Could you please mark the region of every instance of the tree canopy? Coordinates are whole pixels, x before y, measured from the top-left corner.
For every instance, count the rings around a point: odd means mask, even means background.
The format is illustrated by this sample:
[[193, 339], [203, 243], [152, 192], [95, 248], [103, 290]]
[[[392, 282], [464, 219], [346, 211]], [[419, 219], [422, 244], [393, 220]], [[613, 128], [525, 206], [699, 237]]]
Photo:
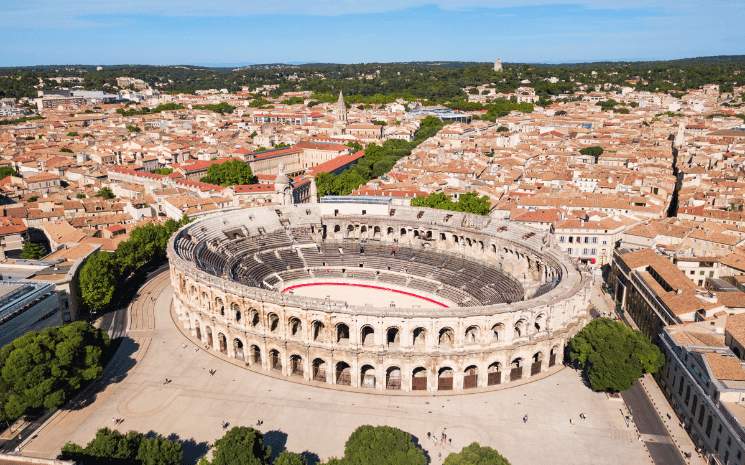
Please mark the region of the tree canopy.
[[[271, 448], [263, 443], [264, 439], [262, 433], [250, 427], [233, 427], [221, 438], [215, 442], [212, 454], [213, 458], [211, 462], [204, 459], [200, 460], [200, 465], [270, 465]], [[293, 461], [289, 463], [294, 465]]]
[[489, 447], [482, 447], [477, 443], [475, 443], [463, 448], [461, 452], [449, 454], [442, 465], [510, 465], [509, 461], [498, 453], [497, 451]]
[[0, 179], [3, 179], [9, 176], [18, 176], [18, 174], [12, 167], [5, 165], [7, 166], [4, 166], [0, 167]]
[[364, 425], [357, 428], [350, 436], [345, 445], [345, 453], [343, 458], [329, 460], [327, 465], [425, 465], [427, 460], [422, 450], [413, 442], [410, 434], [399, 429], [387, 426], [376, 426]]
[[622, 391], [629, 388], [645, 373], [656, 373], [664, 364], [665, 358], [659, 348], [648, 340], [641, 332], [632, 330], [622, 323], [606, 318], [599, 318], [591, 322], [568, 342], [570, 359], [583, 366], [586, 372], [593, 390], [598, 391]]
[[491, 210], [491, 205], [489, 199], [486, 195], [479, 197], [476, 191], [460, 195], [458, 202], [453, 202], [452, 197], [444, 193], [431, 194], [427, 196], [418, 196], [411, 200], [411, 206], [420, 207], [426, 207], [454, 211], [478, 214], [484, 216], [488, 215]]
[[89, 257], [81, 269], [79, 279], [82, 300], [85, 306], [92, 311], [99, 311], [108, 305], [112, 299], [119, 276], [119, 268], [114, 254], [104, 251], [99, 251]]
[[115, 196], [112, 190], [108, 187], [102, 187], [95, 196], [100, 197], [105, 200], [109, 200], [115, 198]]
[[589, 155], [594, 156], [596, 164], [599, 158], [599, 157], [604, 151], [603, 147], [599, 146], [588, 146], [590, 147], [585, 147], [581, 149], [580, 148], [580, 153], [584, 155]]
[[43, 257], [45, 253], [43, 249], [37, 244], [28, 241], [24, 242], [20, 258], [23, 259], [33, 260], [37, 260]]
[[279, 454], [279, 456], [274, 460], [273, 465], [307, 465], [307, 461], [302, 455], [288, 451], [284, 451]]
[[207, 170], [207, 175], [201, 178], [199, 182], [203, 182], [223, 186], [244, 185], [251, 184], [256, 182], [249, 164], [237, 159], [225, 161], [221, 163], [213, 163]]
[[183, 456], [181, 444], [161, 437], [147, 437], [141, 433], [133, 431], [123, 434], [118, 431], [107, 428], [103, 428], [98, 430], [94, 439], [89, 442], [85, 448], [69, 442], [64, 445], [58, 458], [62, 460], [73, 460], [87, 464], [111, 463], [141, 465], [179, 465]]
[[80, 388], [85, 382], [100, 378], [103, 371], [103, 364], [110, 342], [106, 332], [95, 328], [82, 320], [65, 325], [45, 329], [40, 332], [32, 331], [18, 338], [0, 349], [0, 418], [15, 420], [30, 408], [52, 408], [61, 406], [71, 394]]

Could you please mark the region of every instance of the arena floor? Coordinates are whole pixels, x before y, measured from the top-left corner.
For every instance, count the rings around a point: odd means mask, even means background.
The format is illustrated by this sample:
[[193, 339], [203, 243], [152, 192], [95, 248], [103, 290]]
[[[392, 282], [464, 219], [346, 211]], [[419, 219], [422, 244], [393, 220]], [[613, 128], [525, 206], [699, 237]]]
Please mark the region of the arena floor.
[[409, 308], [426, 308], [441, 307], [448, 308], [452, 305], [444, 299], [435, 300], [410, 292], [363, 284], [345, 283], [307, 283], [284, 288], [283, 293], [290, 293], [297, 296], [303, 296], [323, 299], [328, 297], [333, 300], [346, 301], [349, 305], [364, 306], [387, 307], [394, 303], [396, 307]]

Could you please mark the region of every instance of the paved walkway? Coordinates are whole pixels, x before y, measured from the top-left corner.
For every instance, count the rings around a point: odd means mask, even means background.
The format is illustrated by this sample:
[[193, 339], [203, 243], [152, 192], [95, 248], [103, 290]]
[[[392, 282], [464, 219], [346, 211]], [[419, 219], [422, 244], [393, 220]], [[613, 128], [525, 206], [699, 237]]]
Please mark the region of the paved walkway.
[[[452, 396], [389, 396], [340, 391], [293, 383], [256, 373], [223, 361], [197, 347], [176, 328], [169, 311], [172, 294], [167, 278], [149, 281], [132, 306], [129, 333], [104, 381], [96, 391], [82, 399], [74, 410], [66, 410], [47, 423], [36, 438], [26, 442], [23, 455], [52, 458], [68, 440], [83, 445], [93, 438], [97, 429], [105, 426], [114, 427], [112, 418], [124, 418], [118, 429], [157, 433], [184, 441], [185, 457], [192, 461], [208, 452], [208, 445], [224, 434], [221, 424], [254, 426], [259, 419], [264, 422], [261, 428], [275, 455], [285, 449], [305, 454], [311, 464], [343, 453], [345, 441], [355, 428], [363, 424], [395, 426], [411, 433], [429, 456], [432, 464], [441, 464], [439, 453], [445, 456], [475, 441], [495, 448], [514, 464], [585, 464], [590, 465], [647, 464], [651, 462], [633, 427], [628, 427], [624, 421], [623, 403], [587, 389], [578, 371], [566, 369], [542, 380], [499, 391]], [[437, 446], [427, 439], [428, 431], [438, 437], [444, 432], [453, 445]], [[582, 411], [589, 416], [584, 421], [578, 417]], [[209, 369], [217, 369], [213, 377], [208, 374]], [[529, 421], [525, 424], [522, 419], [527, 413]], [[167, 377], [172, 383], [162, 384]]]
[[[659, 387], [651, 375], [647, 374], [639, 380], [642, 387], [665, 427], [669, 436], [663, 439], [653, 436], [642, 434], [642, 439], [647, 447], [652, 443], [668, 442], [672, 441], [680, 452], [682, 462], [694, 465], [703, 465], [707, 462], [695, 451], [695, 446], [686, 431], [680, 426], [677, 416]], [[618, 316], [615, 312], [615, 304], [611, 298], [601, 290], [600, 283], [594, 286], [591, 302], [601, 313], [605, 311], [614, 316]], [[632, 328], [638, 329], [632, 319], [628, 317], [628, 322]], [[690, 458], [684, 460], [683, 453], [690, 454]]]

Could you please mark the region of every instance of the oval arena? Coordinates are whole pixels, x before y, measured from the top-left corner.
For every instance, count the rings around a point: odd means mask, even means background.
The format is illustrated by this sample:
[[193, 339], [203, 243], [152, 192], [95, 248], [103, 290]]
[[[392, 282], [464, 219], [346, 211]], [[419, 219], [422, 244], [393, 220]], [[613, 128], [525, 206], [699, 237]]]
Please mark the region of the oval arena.
[[269, 371], [309, 384], [394, 392], [429, 391], [460, 391], [495, 387], [554, 369], [563, 360], [565, 343], [587, 323], [590, 278], [555, 246], [551, 234], [495, 218], [423, 208], [353, 203], [322, 203], [258, 208], [211, 215], [185, 226], [171, 238], [168, 249], [174, 310], [183, 327], [212, 350], [244, 362], [249, 369]]

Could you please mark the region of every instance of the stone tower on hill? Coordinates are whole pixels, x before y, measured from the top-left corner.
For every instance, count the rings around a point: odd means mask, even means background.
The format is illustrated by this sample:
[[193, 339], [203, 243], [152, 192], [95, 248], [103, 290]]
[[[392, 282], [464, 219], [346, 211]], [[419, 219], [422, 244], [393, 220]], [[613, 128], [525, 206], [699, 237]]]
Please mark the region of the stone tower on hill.
[[503, 71], [502, 62], [501, 64], [501, 59], [497, 59], [494, 63], [494, 70], [495, 72], [499, 72]]
[[340, 91], [338, 100], [336, 104], [335, 110], [334, 112], [336, 121], [346, 123], [348, 122], [346, 104], [344, 100], [342, 92]]

